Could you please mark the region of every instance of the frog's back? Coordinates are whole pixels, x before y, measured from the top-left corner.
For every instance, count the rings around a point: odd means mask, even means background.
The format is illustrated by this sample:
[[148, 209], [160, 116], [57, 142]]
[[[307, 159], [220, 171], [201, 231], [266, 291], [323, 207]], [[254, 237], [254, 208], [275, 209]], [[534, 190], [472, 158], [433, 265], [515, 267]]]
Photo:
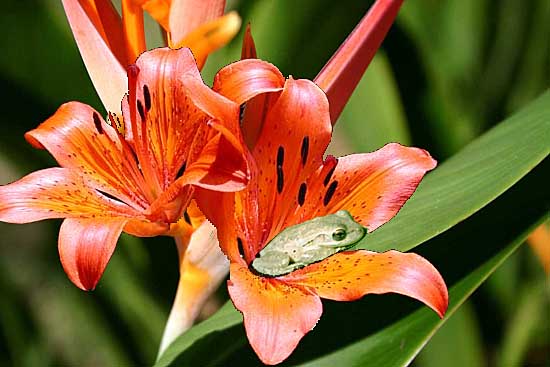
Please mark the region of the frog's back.
[[341, 228], [349, 229], [362, 226], [355, 222], [350, 213], [344, 210], [341, 210], [336, 213], [320, 217], [315, 218], [297, 225], [286, 228], [271, 240], [280, 246], [288, 244], [292, 245], [297, 244], [304, 245], [310, 242], [324, 238], [330, 240], [332, 234], [336, 229]]

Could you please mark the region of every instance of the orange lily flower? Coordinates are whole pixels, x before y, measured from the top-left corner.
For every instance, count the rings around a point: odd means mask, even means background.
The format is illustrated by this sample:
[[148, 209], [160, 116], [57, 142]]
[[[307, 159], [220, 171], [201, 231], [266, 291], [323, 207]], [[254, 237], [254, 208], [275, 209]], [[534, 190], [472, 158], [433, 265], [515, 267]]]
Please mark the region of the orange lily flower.
[[[127, 89], [125, 66], [133, 63], [137, 56], [147, 49], [142, 12], [146, 11], [161, 25], [166, 43], [173, 49], [184, 47], [190, 48], [200, 69], [204, 64], [208, 55], [231, 40], [239, 30], [241, 21], [234, 11], [223, 16], [226, 0], [122, 0], [121, 16], [115, 9], [110, 0], [62, 0], [65, 11], [83, 60], [97, 92], [107, 111], [122, 119], [120, 100]], [[173, 339], [191, 326], [208, 296], [219, 286], [228, 271], [227, 260], [220, 250], [215, 237], [215, 229], [194, 205], [195, 210], [189, 210], [187, 216], [191, 225], [182, 237], [177, 235], [176, 239], [180, 260], [180, 278], [175, 299], [162, 340], [160, 349], [161, 353]]]
[[138, 56], [147, 49], [143, 21], [143, 10], [147, 11], [164, 29], [169, 46], [176, 48], [187, 47], [191, 49], [200, 69], [206, 60], [208, 54], [223, 46], [233, 38], [239, 30], [241, 21], [238, 15], [233, 12], [223, 15], [226, 0], [122, 0], [122, 16], [120, 16], [110, 0], [62, 0], [63, 6], [83, 60], [96, 90], [107, 111], [120, 115], [120, 100], [128, 88], [125, 69], [127, 65], [133, 64]]
[[[218, 251], [215, 228], [201, 216], [202, 225], [192, 237], [184, 255], [181, 250], [182, 245], [178, 244], [180, 255], [180, 280], [175, 299], [160, 347], [161, 354], [175, 337], [191, 326], [208, 294], [219, 285], [229, 270], [223, 254]], [[338, 116], [371, 60], [396, 16], [403, 0], [377, 0], [352, 33], [319, 74], [315, 82], [324, 89], [330, 101], [332, 122], [336, 122]], [[242, 124], [246, 142], [252, 147], [259, 132], [262, 112], [269, 94], [260, 94], [247, 102]], [[255, 46], [248, 26], [245, 32], [241, 59], [256, 58]], [[242, 82], [255, 84], [254, 75], [250, 73], [250, 77]], [[201, 254], [200, 263], [195, 261], [197, 253]], [[202, 246], [208, 247], [208, 251], [203, 251]]]
[[0, 221], [13, 223], [25, 223], [52, 218], [65, 218], [59, 233], [59, 251], [62, 264], [71, 281], [81, 289], [89, 290], [95, 287], [107, 264], [122, 231], [139, 236], [171, 235], [181, 239], [191, 235], [192, 223], [186, 211], [195, 187], [225, 191], [241, 190], [248, 181], [248, 169], [240, 138], [238, 105], [213, 91], [203, 83], [192, 54], [188, 49], [158, 49], [142, 54], [135, 64], [128, 67], [129, 92], [121, 102], [125, 127], [123, 135], [114, 125], [120, 123], [110, 114], [110, 125], [92, 107], [76, 102], [70, 102], [61, 106], [56, 113], [37, 128], [28, 132], [25, 137], [34, 146], [47, 149], [62, 167], [45, 169], [32, 173], [16, 182], [0, 187]]
[[[199, 206], [217, 228], [221, 248], [230, 260], [229, 294], [236, 308], [242, 312], [249, 343], [265, 364], [276, 364], [288, 357], [303, 336], [315, 326], [322, 313], [321, 298], [343, 301], [355, 300], [368, 293], [399, 293], [418, 299], [433, 309], [442, 317], [447, 309], [448, 295], [445, 284], [439, 273], [428, 261], [416, 254], [393, 251], [379, 253], [363, 250], [342, 252], [283, 276], [267, 277], [251, 271], [249, 265], [262, 248], [277, 234], [287, 227], [343, 209], [349, 211], [357, 222], [373, 231], [392, 218], [412, 194], [426, 172], [437, 165], [427, 151], [390, 144], [373, 153], [350, 155], [339, 159], [323, 156], [331, 137], [332, 128], [327, 97], [317, 85], [307, 80], [285, 79], [276, 67], [260, 60], [248, 59], [227, 66], [218, 73], [214, 82], [214, 90], [239, 104], [263, 99], [263, 108], [245, 108], [242, 131], [250, 148], [251, 179], [245, 190], [233, 193], [216, 193], [199, 190], [197, 194]], [[249, 43], [242, 49], [253, 50]]]

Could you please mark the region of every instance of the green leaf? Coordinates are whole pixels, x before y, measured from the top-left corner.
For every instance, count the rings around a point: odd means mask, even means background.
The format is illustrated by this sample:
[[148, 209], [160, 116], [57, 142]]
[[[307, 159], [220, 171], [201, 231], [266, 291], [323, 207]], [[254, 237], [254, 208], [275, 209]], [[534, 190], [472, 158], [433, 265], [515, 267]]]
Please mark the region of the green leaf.
[[550, 92], [546, 92], [530, 105], [471, 143], [459, 153], [446, 161], [426, 176], [415, 193], [402, 209], [396, 217], [366, 238], [358, 247], [379, 251], [392, 249], [406, 251], [443, 232], [480, 209], [508, 189], [544, 159], [550, 151]]
[[550, 33], [550, 2], [546, 0], [535, 0], [533, 5], [533, 20], [527, 23], [530, 30], [526, 38], [525, 50], [522, 54], [522, 60], [517, 72], [513, 73], [513, 83], [514, 87], [510, 92], [510, 97], [508, 103], [508, 109], [513, 110], [535, 97], [547, 87], [550, 80], [550, 76], [548, 72], [550, 52], [550, 44], [547, 40]]
[[[550, 204], [549, 192], [543, 188], [548, 181], [548, 159], [517, 185], [519, 180], [535, 167], [548, 155], [550, 136], [550, 93], [547, 92], [528, 107], [482, 136], [429, 175], [397, 217], [368, 237], [363, 246], [381, 251], [392, 248], [408, 250], [431, 238], [432, 240], [416, 249], [439, 268], [450, 288], [450, 300], [449, 317], [464, 301], [517, 247], [529, 228], [545, 214]], [[325, 316], [313, 332], [307, 335], [293, 358], [297, 358], [310, 348], [315, 348], [311, 354], [318, 355], [328, 350], [308, 341], [348, 342], [349, 346], [341, 350], [338, 358], [349, 358], [353, 355], [373, 361], [386, 361], [388, 365], [398, 360], [404, 364], [414, 357], [444, 320], [440, 321], [430, 309], [422, 308], [407, 316], [397, 313], [394, 324], [357, 343], [346, 339], [346, 335], [332, 338], [318, 339], [314, 335], [321, 335], [327, 320], [335, 323], [348, 321], [352, 305], [359, 304], [358, 312], [363, 312], [363, 319], [354, 316], [354, 320], [368, 320], [370, 324], [385, 327], [371, 317], [373, 310], [367, 305], [375, 299], [392, 299], [390, 295], [382, 297], [366, 297], [358, 302], [346, 303], [340, 312], [329, 312], [335, 303], [326, 302]], [[157, 366], [184, 365], [183, 361], [201, 354], [203, 364], [207, 364], [213, 353], [201, 353], [206, 341], [219, 349], [242, 345], [244, 335], [239, 314], [229, 304], [210, 319], [193, 328], [174, 342], [158, 361]], [[393, 304], [402, 305], [401, 297], [398, 302], [382, 303], [381, 312], [387, 315]], [[367, 329], [357, 328], [362, 334], [367, 335]], [[406, 347], [408, 353], [395, 353]]]
[[504, 333], [502, 345], [498, 354], [499, 365], [512, 367], [517, 366], [522, 366], [524, 358], [533, 340], [535, 335], [549, 335], [540, 329], [542, 325], [548, 325], [545, 316], [546, 299], [548, 295], [545, 291], [546, 286], [544, 280], [537, 283], [525, 285], [517, 292], [518, 303], [513, 316], [511, 320], [508, 324]]
[[[434, 140], [433, 143], [436, 148], [447, 155], [454, 153], [479, 134], [481, 124], [478, 112], [479, 88], [484, 52], [482, 40], [487, 37], [487, 13], [489, 8], [487, 0], [454, 0], [442, 1], [418, 0], [404, 2], [397, 21], [405, 30], [416, 44], [415, 50], [424, 65], [424, 71], [428, 87], [416, 91], [421, 97], [408, 93], [428, 116], [426, 123]], [[425, 129], [422, 125], [418, 125], [419, 129]], [[411, 56], [413, 61], [416, 55]]]
[[443, 365], [447, 367], [461, 367], [465, 366], [474, 367], [483, 367], [485, 364], [483, 353], [482, 340], [473, 305], [467, 301], [441, 328], [430, 341], [418, 356], [415, 361], [419, 367], [438, 367]]

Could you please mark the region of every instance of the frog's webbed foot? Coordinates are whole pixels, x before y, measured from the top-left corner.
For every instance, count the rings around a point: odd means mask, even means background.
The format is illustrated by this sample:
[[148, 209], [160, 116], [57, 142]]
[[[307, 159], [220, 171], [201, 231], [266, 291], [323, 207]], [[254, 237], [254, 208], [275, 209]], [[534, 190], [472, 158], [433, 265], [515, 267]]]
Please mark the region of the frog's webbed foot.
[[291, 263], [293, 263], [292, 259], [286, 253], [277, 251], [271, 251], [265, 253], [253, 260], [251, 265], [253, 269], [260, 273], [264, 275], [271, 276], [277, 276], [285, 274], [293, 270]]

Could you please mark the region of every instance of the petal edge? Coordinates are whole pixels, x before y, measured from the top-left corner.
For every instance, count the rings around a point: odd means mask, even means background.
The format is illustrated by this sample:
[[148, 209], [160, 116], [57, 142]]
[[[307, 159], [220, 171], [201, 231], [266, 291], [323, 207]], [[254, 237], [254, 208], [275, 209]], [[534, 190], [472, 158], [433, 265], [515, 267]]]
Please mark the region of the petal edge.
[[320, 297], [340, 301], [350, 301], [358, 299], [367, 294], [397, 293], [414, 298], [424, 303], [434, 310], [440, 317], [444, 317], [448, 304], [448, 293], [444, 280], [432, 264], [422, 257], [413, 253], [403, 253], [393, 250], [382, 253], [378, 253], [364, 250], [347, 251], [336, 254], [318, 263], [310, 265], [278, 279], [293, 284], [305, 287], [311, 287]]
[[231, 279], [228, 283], [228, 289], [232, 300], [235, 305], [243, 314], [246, 331], [249, 342], [263, 363], [273, 365], [281, 362], [290, 355], [304, 335], [312, 329], [320, 318], [322, 311], [322, 306], [320, 298], [303, 288], [290, 286], [276, 280], [253, 275], [245, 266], [233, 263], [231, 267]]
[[60, 228], [58, 248], [61, 262], [65, 271], [69, 278], [75, 285], [83, 290], [93, 290], [102, 275], [113, 252], [119, 237], [127, 220], [113, 220], [65, 219]]

